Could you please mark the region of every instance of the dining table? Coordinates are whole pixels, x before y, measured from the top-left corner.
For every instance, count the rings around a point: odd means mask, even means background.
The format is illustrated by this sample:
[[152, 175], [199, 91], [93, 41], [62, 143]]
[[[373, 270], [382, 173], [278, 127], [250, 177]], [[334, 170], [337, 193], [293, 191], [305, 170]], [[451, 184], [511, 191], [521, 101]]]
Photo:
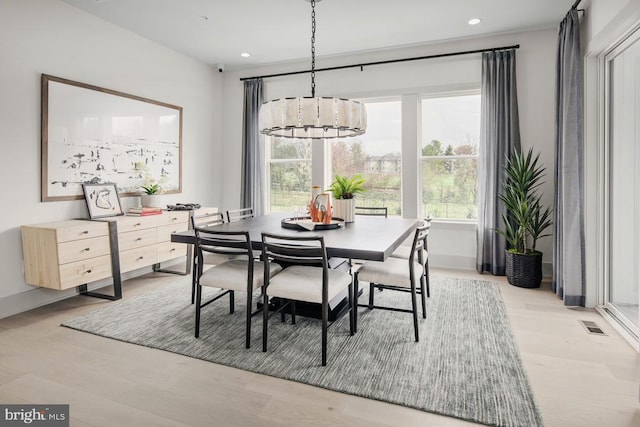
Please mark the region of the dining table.
[[[357, 216], [354, 222], [349, 223], [337, 221], [336, 228], [307, 230], [303, 227], [291, 227], [291, 214], [281, 213], [272, 213], [242, 220], [216, 225], [209, 228], [218, 231], [248, 231], [253, 249], [261, 252], [263, 232], [288, 236], [319, 235], [323, 236], [328, 257], [332, 260], [338, 259], [372, 261], [384, 261], [410, 236], [417, 226], [418, 218], [411, 218], [372, 216]], [[172, 242], [191, 244], [195, 244], [196, 240], [194, 229], [174, 233], [170, 236]], [[332, 304], [332, 317], [336, 317], [342, 314], [347, 299], [343, 297], [340, 303]], [[353, 309], [357, 310], [355, 294], [358, 290], [354, 290], [353, 300]], [[321, 225], [317, 228], [326, 228]]]

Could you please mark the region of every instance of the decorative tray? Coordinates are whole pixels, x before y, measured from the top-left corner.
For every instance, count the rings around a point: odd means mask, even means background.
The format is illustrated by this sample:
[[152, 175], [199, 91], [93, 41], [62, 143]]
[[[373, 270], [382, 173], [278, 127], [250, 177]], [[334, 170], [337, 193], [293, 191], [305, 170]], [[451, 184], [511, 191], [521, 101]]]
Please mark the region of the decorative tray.
[[328, 224], [316, 222], [312, 222], [310, 217], [291, 217], [282, 219], [281, 224], [282, 228], [292, 229], [302, 231], [308, 231], [323, 230], [336, 229], [344, 226], [344, 219], [335, 217]]

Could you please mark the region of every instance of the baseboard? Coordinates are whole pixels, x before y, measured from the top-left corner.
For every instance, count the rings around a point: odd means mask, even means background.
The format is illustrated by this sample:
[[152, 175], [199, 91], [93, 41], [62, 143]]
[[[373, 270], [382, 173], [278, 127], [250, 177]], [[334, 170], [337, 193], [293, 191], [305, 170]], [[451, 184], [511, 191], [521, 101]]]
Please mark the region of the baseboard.
[[[36, 287], [27, 291], [5, 297], [0, 299], [0, 319], [14, 315], [59, 301], [79, 295], [77, 287], [64, 290], [57, 290], [46, 288]], [[122, 281], [149, 273], [153, 271], [152, 267], [150, 266], [124, 273], [120, 276]], [[108, 286], [112, 285], [112, 279], [105, 279], [87, 284], [87, 290], [92, 291]], [[184, 264], [184, 261], [177, 260], [174, 260], [163, 263], [163, 267], [168, 267], [177, 264]]]
[[454, 269], [465, 270], [475, 270], [476, 266], [476, 261], [475, 257], [456, 256], [450, 255], [441, 255], [435, 254], [430, 251], [429, 256], [429, 266], [436, 268]]
[[[474, 257], [457, 256], [447, 255], [441, 255], [430, 253], [429, 256], [429, 263], [430, 267], [439, 268], [465, 270], [476, 270], [476, 258]], [[552, 263], [543, 262], [542, 269], [544, 278], [549, 279], [552, 277], [553, 267]]]

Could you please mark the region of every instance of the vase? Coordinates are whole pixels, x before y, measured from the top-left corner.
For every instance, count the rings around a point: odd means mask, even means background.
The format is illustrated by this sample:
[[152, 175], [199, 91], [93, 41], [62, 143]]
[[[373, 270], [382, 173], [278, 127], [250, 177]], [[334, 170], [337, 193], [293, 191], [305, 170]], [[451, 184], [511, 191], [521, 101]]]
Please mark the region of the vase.
[[512, 285], [527, 288], [536, 288], [540, 287], [542, 279], [542, 253], [538, 252], [527, 254], [513, 253], [506, 250], [506, 274], [508, 282]]
[[163, 208], [162, 200], [161, 198], [162, 196], [158, 194], [142, 194], [141, 197], [141, 203], [142, 207], [156, 207]]
[[347, 223], [355, 221], [355, 199], [337, 199], [333, 200], [333, 213], [334, 217], [338, 218], [342, 218]]

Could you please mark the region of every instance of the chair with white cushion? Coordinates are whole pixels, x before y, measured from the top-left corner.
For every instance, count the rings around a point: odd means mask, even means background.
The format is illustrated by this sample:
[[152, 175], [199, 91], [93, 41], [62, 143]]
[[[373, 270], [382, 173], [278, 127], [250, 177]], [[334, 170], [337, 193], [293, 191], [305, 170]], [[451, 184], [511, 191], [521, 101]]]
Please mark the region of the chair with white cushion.
[[[249, 233], [245, 231], [238, 232], [218, 231], [211, 229], [195, 227], [197, 264], [196, 295], [195, 338], [199, 338], [200, 328], [201, 309], [228, 294], [230, 303], [230, 313], [234, 313], [234, 291], [245, 291], [247, 296], [246, 321], [246, 348], [250, 348], [251, 323], [252, 315], [259, 311], [252, 313], [253, 293], [262, 287], [264, 282], [264, 269], [263, 262], [254, 260]], [[234, 258], [223, 262], [203, 271], [203, 265], [204, 247], [208, 252]], [[222, 289], [216, 295], [206, 302], [202, 302], [202, 286]], [[278, 265], [272, 265], [269, 270], [271, 275], [277, 274], [282, 268]]]
[[[423, 268], [425, 281], [426, 291], [426, 295], [428, 299], [430, 296], [430, 285], [429, 270], [428, 247], [428, 238], [429, 230], [431, 225], [432, 217], [427, 217], [423, 222], [427, 227], [427, 232], [425, 236], [423, 250], [422, 254], [424, 263], [424, 267]], [[404, 259], [408, 260], [410, 255], [411, 249], [409, 246], [401, 246], [392, 253], [391, 257]], [[423, 298], [423, 316], [425, 308]]]
[[[224, 223], [224, 215], [221, 211], [201, 218], [198, 218], [192, 215], [191, 218], [191, 228], [194, 229], [198, 227], [202, 228], [213, 227]], [[216, 254], [209, 250], [205, 245], [201, 246], [202, 251], [206, 252], [210, 255], [203, 255], [203, 265], [211, 264], [215, 265], [230, 259], [230, 257]], [[191, 303], [195, 304], [195, 297], [197, 274], [197, 262], [198, 258], [194, 252], [192, 263], [192, 290]]]
[[[426, 317], [424, 295], [424, 282], [422, 253], [425, 237], [428, 231], [428, 226], [422, 223], [415, 231], [410, 255], [408, 260], [390, 257], [385, 262], [377, 262], [369, 261], [363, 264], [354, 276], [354, 288], [358, 290], [359, 281], [370, 282], [370, 297], [368, 305], [360, 305], [372, 309], [380, 309], [411, 313], [413, 313], [415, 342], [419, 341], [417, 307], [416, 295], [418, 286], [422, 289], [423, 309], [423, 317]], [[411, 310], [394, 307], [382, 306], [376, 306], [373, 298], [374, 288], [397, 291], [410, 292], [412, 308]], [[354, 325], [357, 331], [357, 310], [354, 314]], [[358, 296], [356, 291], [356, 306]]]
[[[267, 330], [269, 314], [268, 305], [269, 297], [276, 297], [282, 300], [279, 308], [272, 315], [290, 306], [292, 324], [295, 324], [295, 301], [301, 301], [320, 304], [322, 316], [322, 366], [326, 366], [327, 349], [328, 311], [329, 302], [347, 289], [349, 297], [349, 318], [350, 332], [353, 336], [352, 283], [352, 276], [346, 272], [329, 269], [323, 236], [284, 236], [266, 233], [262, 233], [263, 259], [271, 261], [265, 264], [265, 282], [263, 290], [263, 351], [267, 352]], [[273, 276], [272, 271], [276, 262], [286, 266], [279, 274]]]
[[227, 213], [227, 222], [234, 222], [239, 221], [245, 219], [253, 218], [255, 215], [252, 207], [244, 208], [232, 210], [227, 210], [226, 215]]
[[371, 207], [355, 206], [355, 214], [358, 215], [375, 216], [379, 216], [388, 217], [388, 207]]

